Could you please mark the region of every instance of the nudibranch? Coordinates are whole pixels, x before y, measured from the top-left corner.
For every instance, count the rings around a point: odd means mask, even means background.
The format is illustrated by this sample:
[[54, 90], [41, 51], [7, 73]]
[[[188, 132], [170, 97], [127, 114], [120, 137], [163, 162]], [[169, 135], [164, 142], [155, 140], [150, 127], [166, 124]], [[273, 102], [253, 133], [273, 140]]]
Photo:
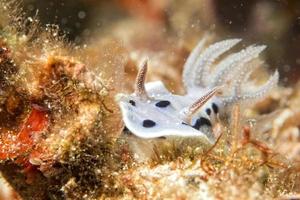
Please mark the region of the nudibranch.
[[260, 45], [251, 45], [238, 52], [230, 54], [220, 60], [219, 57], [241, 41], [240, 39], [229, 39], [215, 43], [205, 48], [206, 39], [204, 38], [196, 46], [187, 59], [183, 69], [183, 83], [186, 91], [186, 95], [176, 95], [167, 90], [163, 83], [160, 81], [145, 83], [147, 68], [147, 61], [144, 61], [140, 67], [135, 84], [135, 90], [133, 94], [118, 94], [117, 97], [125, 125], [131, 133], [141, 138], [182, 137], [198, 137], [206, 143], [213, 143], [213, 136], [209, 130], [215, 122], [218, 117], [219, 113], [223, 112], [225, 107], [229, 107], [235, 103], [242, 103], [248, 101], [253, 101], [265, 97], [274, 86], [278, 84], [279, 75], [277, 71], [261, 86], [256, 86], [254, 91], [249, 91], [250, 77], [252, 73], [261, 63], [258, 58], [260, 53], [267, 47]]

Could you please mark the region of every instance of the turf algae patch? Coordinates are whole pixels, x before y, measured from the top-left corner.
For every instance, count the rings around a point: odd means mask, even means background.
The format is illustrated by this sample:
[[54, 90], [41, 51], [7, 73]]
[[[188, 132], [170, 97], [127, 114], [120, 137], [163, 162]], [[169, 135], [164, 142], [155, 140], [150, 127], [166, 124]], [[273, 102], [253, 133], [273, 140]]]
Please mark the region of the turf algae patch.
[[0, 40], [0, 77], [1, 81], [0, 88], [1, 124], [0, 131], [0, 162], [2, 175], [24, 199], [42, 199], [53, 198], [57, 199], [86, 196], [95, 198], [104, 192], [108, 195], [120, 194], [121, 188], [114, 186], [116, 181], [111, 175], [111, 171], [118, 171], [123, 165], [118, 157], [124, 154], [118, 153], [120, 149], [116, 139], [121, 132], [122, 124], [118, 109], [114, 102], [114, 94], [121, 89], [123, 79], [124, 51], [119, 42], [112, 39], [83, 47], [74, 46], [66, 42], [63, 36], [59, 35], [58, 29], [55, 25], [40, 26], [37, 17], [25, 18], [15, 1], [1, 1], [0, 25], [1, 29]]

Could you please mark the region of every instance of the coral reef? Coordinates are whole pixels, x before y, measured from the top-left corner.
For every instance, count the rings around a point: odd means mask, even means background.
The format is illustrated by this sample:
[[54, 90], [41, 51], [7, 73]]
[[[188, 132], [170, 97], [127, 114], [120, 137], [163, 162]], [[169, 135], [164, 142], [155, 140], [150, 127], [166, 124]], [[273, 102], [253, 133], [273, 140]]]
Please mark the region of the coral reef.
[[[44, 199], [48, 196], [68, 196], [67, 188], [65, 194], [61, 194], [61, 187], [69, 182], [69, 179], [74, 179], [76, 184], [84, 187], [77, 187], [80, 192], [90, 191], [88, 183], [94, 184], [94, 193], [104, 187], [100, 184], [105, 178], [105, 168], [117, 167], [121, 164], [117, 159], [111, 162], [111, 156], [119, 157], [112, 146], [122, 129], [121, 117], [114, 102], [115, 91], [120, 89], [123, 71], [124, 60], [121, 46], [114, 40], [101, 41], [101, 47], [95, 48], [86, 48], [83, 54], [81, 49], [66, 43], [63, 37], [59, 35], [54, 26], [49, 26], [45, 28], [41, 28], [37, 19], [33, 18], [24, 18], [21, 13], [16, 13], [14, 2], [1, 2], [1, 12], [6, 18], [2, 20], [1, 45], [1, 145], [0, 151], [1, 163], [1, 170], [3, 174], [16, 190], [24, 198]], [[95, 54], [94, 59], [89, 57]]]
[[[0, 4], [0, 187], [0, 199], [197, 199], [201, 198], [214, 199], [287, 199], [295, 197], [300, 194], [300, 158], [299, 120], [300, 84], [280, 86], [264, 99], [256, 104], [243, 107], [235, 103], [226, 116], [213, 127], [212, 132], [217, 141], [206, 149], [199, 148], [198, 141], [178, 139], [169, 141], [161, 140], [147, 140], [135, 137], [124, 128], [121, 114], [115, 99], [116, 94], [122, 92], [132, 92], [139, 62], [147, 56], [150, 61], [149, 80], [162, 80], [170, 91], [183, 94], [181, 78], [183, 64], [198, 39], [203, 36], [203, 28], [216, 31], [218, 35], [227, 35], [216, 11], [221, 3], [214, 1], [206, 5], [202, 1], [179, 1], [175, 4], [167, 1], [142, 1], [138, 5], [136, 0], [122, 0], [114, 2], [120, 15], [111, 17], [114, 23], [108, 22], [98, 31], [92, 34], [79, 45], [69, 42], [67, 36], [55, 25], [45, 25], [44, 12], [40, 22], [38, 16], [28, 17], [22, 10], [22, 4], [17, 1], [3, 0]], [[257, 82], [264, 83], [269, 75], [266, 68], [253, 72]], [[80, 1], [80, 5], [107, 5], [102, 1]], [[251, 85], [244, 85], [243, 89], [247, 91], [253, 89]], [[287, 37], [284, 32], [277, 30], [281, 38]], [[208, 40], [218, 37], [209, 33]], [[102, 8], [117, 9], [110, 5]], [[124, 18], [125, 13], [132, 18]]]

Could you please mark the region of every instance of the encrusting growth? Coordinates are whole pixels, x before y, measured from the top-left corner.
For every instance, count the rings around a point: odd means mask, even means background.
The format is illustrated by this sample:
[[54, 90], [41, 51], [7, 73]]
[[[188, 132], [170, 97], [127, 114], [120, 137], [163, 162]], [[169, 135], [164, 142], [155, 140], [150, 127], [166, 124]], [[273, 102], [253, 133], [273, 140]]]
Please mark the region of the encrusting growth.
[[[123, 165], [119, 158], [121, 154], [122, 148], [117, 148], [116, 139], [122, 131], [121, 119], [117, 105], [114, 101], [115, 92], [120, 90], [125, 59], [123, 48], [112, 40], [102, 41], [100, 45], [95, 42], [82, 50], [66, 43], [64, 38], [58, 34], [58, 30], [51, 26], [43, 29], [36, 18], [27, 21], [17, 10], [13, 2], [0, 1], [0, 19], [6, 19], [0, 22], [0, 81], [0, 169], [2, 174], [20, 195], [23, 199], [40, 199], [72, 197], [72, 192], [76, 189], [76, 195], [82, 197], [84, 193], [92, 196], [105, 190], [111, 192], [103, 186], [113, 184], [110, 173], [112, 169], [118, 170]], [[75, 180], [72, 190], [68, 184], [71, 180]]]

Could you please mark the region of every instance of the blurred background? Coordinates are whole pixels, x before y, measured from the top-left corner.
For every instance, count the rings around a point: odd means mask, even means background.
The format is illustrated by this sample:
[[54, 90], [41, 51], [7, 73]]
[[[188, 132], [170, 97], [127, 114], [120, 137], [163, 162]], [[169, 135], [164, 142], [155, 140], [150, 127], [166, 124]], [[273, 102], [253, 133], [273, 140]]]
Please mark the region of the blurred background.
[[243, 38], [246, 43], [266, 44], [269, 48], [265, 51], [266, 61], [272, 70], [276, 68], [280, 71], [282, 84], [291, 84], [296, 83], [300, 76], [300, 0], [232, 0], [228, 1], [208, 0], [115, 0], [108, 1], [99, 0], [24, 0], [24, 9], [29, 17], [37, 14], [43, 24], [57, 24], [66, 35], [67, 39], [78, 44], [82, 44], [94, 37], [115, 37], [121, 40], [130, 51], [142, 48], [155, 52], [160, 52], [164, 49], [177, 49], [185, 40], [192, 47], [205, 32], [217, 35], [221, 39], [236, 37]]

